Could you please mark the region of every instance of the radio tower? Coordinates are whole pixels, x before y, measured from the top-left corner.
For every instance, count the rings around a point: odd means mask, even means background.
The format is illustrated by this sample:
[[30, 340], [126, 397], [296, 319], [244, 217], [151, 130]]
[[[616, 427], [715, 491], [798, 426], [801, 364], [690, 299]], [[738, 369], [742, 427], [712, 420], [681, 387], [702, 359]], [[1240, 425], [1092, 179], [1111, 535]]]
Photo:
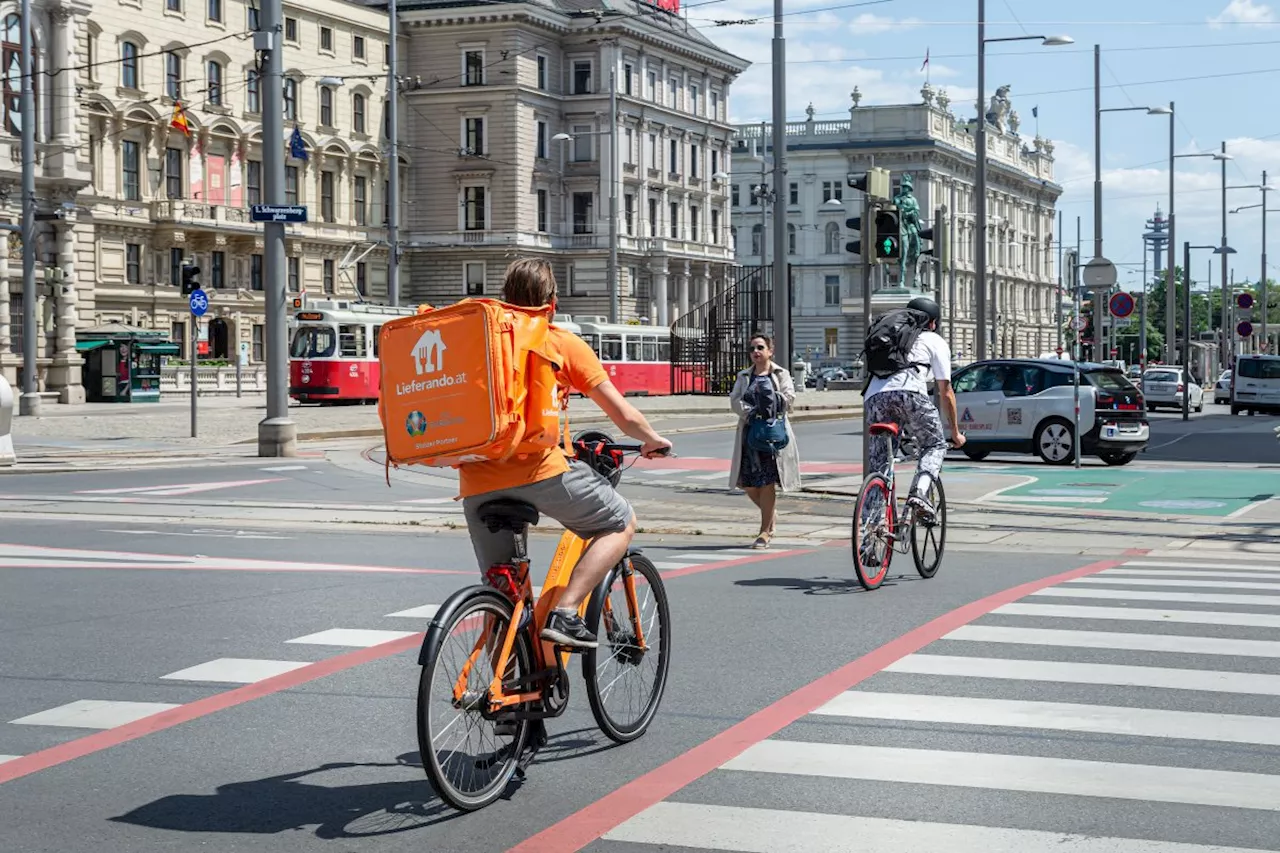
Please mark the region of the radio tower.
[[1154, 216], [1146, 222], [1146, 230], [1143, 235], [1144, 247], [1144, 252], [1149, 254], [1151, 258], [1150, 274], [1145, 284], [1160, 280], [1168, 242], [1168, 223], [1161, 210], [1157, 207]]

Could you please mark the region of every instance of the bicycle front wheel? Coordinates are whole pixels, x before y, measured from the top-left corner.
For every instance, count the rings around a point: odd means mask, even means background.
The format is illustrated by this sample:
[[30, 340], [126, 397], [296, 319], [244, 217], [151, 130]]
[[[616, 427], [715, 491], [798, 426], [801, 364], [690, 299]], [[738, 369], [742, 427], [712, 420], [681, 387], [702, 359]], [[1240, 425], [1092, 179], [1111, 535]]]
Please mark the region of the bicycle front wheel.
[[916, 514], [911, 531], [911, 546], [916, 569], [922, 578], [929, 579], [935, 575], [941, 563], [945, 546], [946, 532], [946, 515], [947, 511], [943, 486], [939, 478], [933, 477], [926, 500], [935, 508], [934, 518], [927, 523]]
[[895, 510], [893, 496], [887, 480], [882, 474], [872, 473], [865, 478], [858, 496], [853, 519], [852, 542], [853, 560], [858, 582], [868, 591], [878, 588], [886, 577], [894, 549], [894, 516]]
[[591, 596], [585, 622], [597, 633], [599, 648], [586, 650], [583, 655], [583, 673], [588, 697], [595, 720], [606, 736], [618, 743], [630, 742], [642, 736], [655, 715], [663, 694], [670, 662], [671, 629], [668, 600], [661, 577], [649, 559], [638, 553], [625, 557]]
[[[476, 589], [455, 606], [444, 605], [441, 622], [430, 629], [439, 635], [428, 637], [429, 656], [423, 666], [419, 687], [417, 721], [420, 756], [427, 776], [441, 799], [459, 810], [474, 811], [492, 803], [502, 795], [515, 772], [531, 725], [527, 720], [503, 720], [501, 713], [489, 713], [490, 688], [504, 637], [514, 615], [512, 602], [495, 590]], [[502, 681], [508, 685], [531, 676], [534, 665], [533, 646], [527, 631], [522, 631], [517, 637]]]

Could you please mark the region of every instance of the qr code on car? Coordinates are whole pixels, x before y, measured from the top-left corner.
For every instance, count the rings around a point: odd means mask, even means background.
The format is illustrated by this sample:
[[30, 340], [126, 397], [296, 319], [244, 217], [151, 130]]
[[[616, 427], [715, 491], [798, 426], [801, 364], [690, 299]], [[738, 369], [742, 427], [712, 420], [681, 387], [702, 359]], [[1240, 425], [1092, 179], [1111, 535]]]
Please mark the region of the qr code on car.
[[1007, 410], [1007, 423], [1011, 425], [1021, 425], [1022, 421], [1022, 414], [1020, 408], [1015, 408]]

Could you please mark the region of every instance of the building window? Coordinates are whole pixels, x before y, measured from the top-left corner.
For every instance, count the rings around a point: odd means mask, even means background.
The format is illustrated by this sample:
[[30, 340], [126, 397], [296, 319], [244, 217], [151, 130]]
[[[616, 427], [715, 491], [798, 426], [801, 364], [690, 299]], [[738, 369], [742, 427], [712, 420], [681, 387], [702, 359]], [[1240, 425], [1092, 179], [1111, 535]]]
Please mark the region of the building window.
[[700, 90], [698, 86], [692, 84], [688, 87], [689, 97], [689, 111], [695, 115], [698, 115], [700, 111]]
[[624, 129], [624, 141], [623, 162], [630, 165], [635, 163], [635, 134], [633, 128], [628, 127]]
[[762, 255], [763, 243], [763, 225], [757, 224], [752, 227], [751, 254], [757, 256]]
[[483, 296], [485, 289], [485, 262], [465, 262], [464, 267], [464, 291], [466, 296]]
[[794, 182], [789, 184], [789, 188], [788, 205], [799, 205], [799, 184]]
[[177, 345], [179, 353], [184, 356], [187, 354], [186, 345], [186, 330], [187, 324], [185, 321], [171, 322], [171, 331], [170, 340]]
[[539, 90], [547, 91], [548, 77], [548, 57], [544, 55], [538, 55], [536, 58], [536, 83]]
[[714, 120], [720, 120], [719, 93], [714, 90], [710, 92], [710, 117]]
[[463, 59], [463, 68], [464, 86], [478, 86], [484, 84], [484, 52], [480, 50], [469, 50], [464, 52]]
[[286, 260], [287, 272], [287, 285], [289, 292], [296, 293], [300, 292], [301, 288], [301, 269], [300, 258], [296, 257], [288, 257]]
[[832, 306], [839, 306], [841, 299], [841, 288], [839, 275], [826, 275], [824, 282], [824, 304], [829, 307]]
[[623, 83], [623, 91], [625, 95], [633, 95], [633, 84], [634, 70], [632, 64], [624, 64]]
[[181, 280], [181, 269], [183, 265], [184, 251], [183, 247], [171, 247], [169, 254], [170, 278], [170, 284], [176, 287], [180, 286]]
[[250, 31], [256, 31], [260, 29], [260, 10], [255, 4], [251, 3], [246, 8], [246, 29]]
[[659, 169], [657, 137], [653, 132], [648, 135], [648, 168], [655, 169]]
[[359, 295], [364, 296], [368, 296], [367, 263], [362, 261], [356, 263], [356, 290]]
[[124, 195], [126, 201], [142, 201], [142, 193], [140, 145], [132, 140], [125, 140], [124, 145], [120, 146], [120, 164], [124, 177]]
[[832, 200], [843, 200], [843, 185], [837, 181], [823, 181], [823, 203]]
[[487, 221], [486, 210], [486, 188], [482, 186], [469, 186], [464, 189], [464, 229], [471, 231], [485, 230]]
[[689, 176], [695, 179], [699, 177], [699, 168], [700, 152], [698, 144], [690, 144]]
[[325, 127], [334, 127], [333, 100], [333, 90], [323, 86], [320, 90], [320, 124]]
[[720, 224], [720, 210], [712, 208], [711, 212], [710, 229], [711, 229], [710, 240], [712, 244], [719, 244]]
[[483, 156], [485, 152], [485, 135], [484, 130], [485, 122], [484, 118], [465, 118], [464, 123], [464, 144], [467, 154], [471, 156]]
[[166, 196], [171, 199], [179, 199], [183, 197], [182, 169], [186, 154], [184, 150], [176, 148], [167, 148], [165, 154], [165, 164]]
[[591, 234], [594, 230], [594, 217], [593, 210], [594, 194], [590, 192], [575, 192], [572, 197], [573, 211], [573, 234]]
[[298, 116], [297, 85], [297, 81], [291, 78], [285, 78], [283, 85], [283, 107], [286, 120], [296, 121]]
[[264, 361], [265, 339], [265, 328], [263, 324], [252, 324], [252, 359], [256, 362], [260, 363]]
[[263, 255], [259, 254], [252, 254], [250, 260], [250, 289], [253, 291], [263, 291], [263, 279], [264, 275], [263, 266]]
[[536, 203], [537, 207], [536, 216], [536, 227], [538, 232], [543, 233], [548, 232], [548, 222], [549, 206], [548, 191], [544, 189], [540, 189], [536, 191]]
[[167, 11], [180, 13], [182, 11], [181, 0], [166, 0], [165, 6]]
[[788, 223], [787, 230], [788, 254], [794, 256], [797, 252], [797, 230], [795, 225]]
[[834, 222], [829, 222], [825, 227], [825, 254], [839, 254], [841, 250], [840, 245], [840, 229], [838, 224]]
[[673, 139], [669, 141], [669, 161], [668, 170], [673, 175], [678, 173], [679, 155], [679, 144], [677, 140]]
[[334, 171], [324, 170], [321, 173], [320, 189], [321, 197], [321, 212], [322, 220], [326, 222], [335, 222], [334, 203]]
[[697, 206], [691, 205], [689, 209], [689, 239], [696, 242], [700, 241], [701, 237], [699, 229], [700, 224], [699, 219], [700, 210]]
[[246, 187], [248, 204], [261, 204], [261, 189], [262, 185], [261, 180], [261, 161], [255, 160], [249, 160], [246, 164]]
[[719, 164], [719, 152], [714, 149], [710, 151], [710, 173], [713, 178], [720, 171]]
[[536, 122], [536, 158], [545, 159], [548, 157], [548, 127], [546, 122], [540, 120]]
[[299, 202], [299, 167], [286, 165], [285, 170], [285, 203], [291, 205], [297, 205]]
[[298, 22], [296, 18], [287, 16], [284, 20], [284, 37], [286, 41], [296, 43], [298, 42]]
[[207, 69], [206, 101], [213, 106], [223, 106], [223, 67], [218, 61], [208, 61]]
[[651, 70], [646, 73], [646, 84], [647, 94], [650, 100], [656, 102], [658, 93], [657, 86], [657, 76], [656, 71]]
[[577, 125], [572, 127], [573, 141], [573, 161], [578, 162], [587, 162], [593, 160], [593, 139], [590, 125]]
[[679, 239], [680, 234], [679, 227], [679, 214], [680, 206], [678, 202], [669, 202], [669, 235], [671, 239]]
[[141, 265], [142, 245], [131, 243], [126, 245], [126, 282], [132, 284], [141, 284]]
[[[135, 90], [139, 89], [138, 68], [138, 48], [136, 44], [131, 42], [122, 42], [121, 47], [121, 87]], [[7, 43], [4, 50], [8, 51]]]
[[635, 231], [634, 227], [635, 223], [635, 197], [630, 194], [624, 194], [624, 213], [625, 233], [629, 236], [634, 236]]
[[353, 129], [356, 133], [366, 133], [366, 100], [364, 95], [360, 93], [353, 94], [352, 107]]
[[353, 36], [353, 58], [358, 59], [365, 59], [366, 53], [365, 38], [362, 36]]
[[223, 18], [222, 0], [208, 0], [208, 20], [214, 22], [222, 22]]
[[353, 198], [354, 220], [357, 226], [366, 226], [368, 217], [367, 212], [367, 177], [359, 175], [354, 177], [353, 188]]
[[181, 99], [182, 79], [182, 61], [180, 56], [173, 52], [165, 52], [166, 95], [175, 101]]
[[651, 197], [648, 200], [648, 209], [649, 237], [656, 237], [658, 233], [658, 199]]
[[674, 109], [678, 107], [679, 81], [675, 78], [669, 78], [668, 93], [668, 106]]
[[221, 251], [211, 251], [210, 276], [209, 280], [211, 286], [215, 289], [222, 289], [225, 285], [225, 252]]
[[319, 29], [320, 49], [326, 51], [333, 51], [333, 31], [330, 27], [322, 26]]
[[335, 275], [335, 261], [332, 259], [323, 259], [322, 285], [324, 294], [331, 294], [335, 293], [336, 276]]
[[587, 94], [591, 93], [592, 71], [592, 62], [588, 60], [575, 60], [572, 64], [572, 94]]
[[826, 328], [824, 331], [824, 347], [826, 356], [830, 358], [837, 358], [839, 353], [838, 340], [838, 328]]
[[731, 185], [731, 206], [736, 207], [740, 207], [740, 192], [738, 184]]
[[252, 68], [247, 70], [246, 75], [246, 102], [248, 112], [257, 114], [261, 112], [260, 75], [257, 70]]

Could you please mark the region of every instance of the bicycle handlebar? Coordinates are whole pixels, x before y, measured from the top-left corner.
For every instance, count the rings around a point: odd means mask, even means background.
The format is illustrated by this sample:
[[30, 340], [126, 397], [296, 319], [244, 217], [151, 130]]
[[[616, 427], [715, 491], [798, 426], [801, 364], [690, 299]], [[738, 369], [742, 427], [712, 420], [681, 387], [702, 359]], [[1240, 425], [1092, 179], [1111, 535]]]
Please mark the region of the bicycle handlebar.
[[[581, 443], [590, 449], [598, 453], [607, 454], [617, 453], [626, 454], [640, 454], [643, 450], [643, 445], [638, 443], [619, 443], [604, 441], [596, 442], [586, 441]], [[671, 448], [665, 448], [654, 453], [653, 456], [666, 456], [671, 454]]]

